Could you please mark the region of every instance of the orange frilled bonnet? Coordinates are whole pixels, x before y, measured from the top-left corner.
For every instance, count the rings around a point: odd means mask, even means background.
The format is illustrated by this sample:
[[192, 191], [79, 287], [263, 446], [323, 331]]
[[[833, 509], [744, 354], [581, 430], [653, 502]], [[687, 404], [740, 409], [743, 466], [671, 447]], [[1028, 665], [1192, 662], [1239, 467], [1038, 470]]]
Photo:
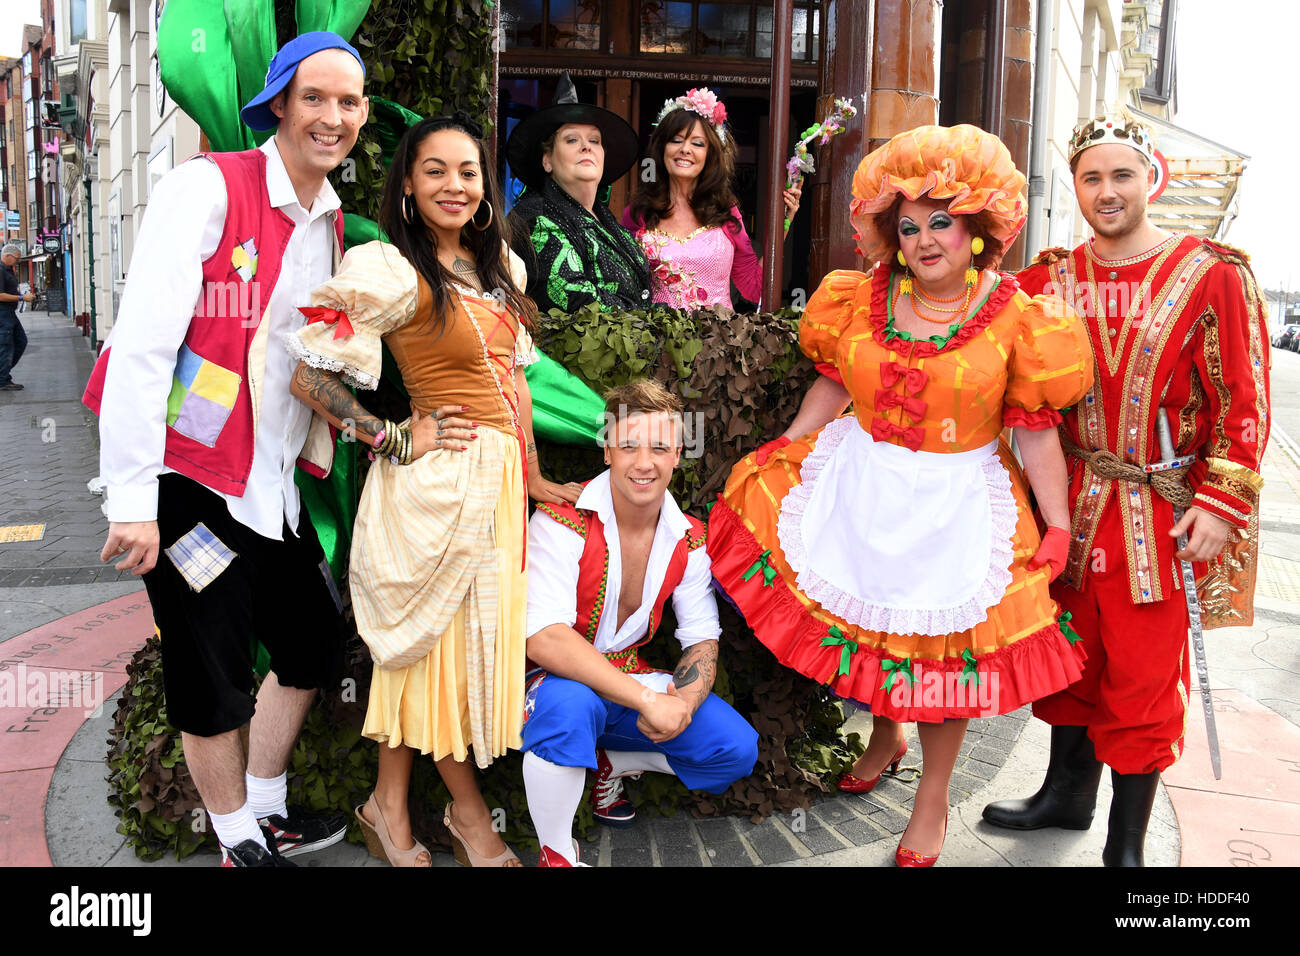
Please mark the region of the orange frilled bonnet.
[[954, 214], [990, 213], [994, 221], [993, 236], [1008, 247], [1026, 223], [1025, 178], [1017, 169], [1008, 149], [998, 138], [974, 126], [964, 124], [951, 127], [922, 126], [897, 135], [863, 159], [854, 175], [850, 216], [857, 232], [859, 250], [869, 261], [878, 262], [891, 258], [896, 239], [882, 237], [875, 228], [873, 215], [890, 207], [899, 194], [912, 201], [924, 195], [937, 200], [950, 199], [947, 210]]

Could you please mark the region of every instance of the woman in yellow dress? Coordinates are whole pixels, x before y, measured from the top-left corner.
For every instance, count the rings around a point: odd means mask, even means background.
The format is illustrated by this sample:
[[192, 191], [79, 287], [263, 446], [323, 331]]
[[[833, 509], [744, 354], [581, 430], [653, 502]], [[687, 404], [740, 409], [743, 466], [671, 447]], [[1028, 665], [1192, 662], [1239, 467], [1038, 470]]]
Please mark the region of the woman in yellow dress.
[[[1024, 295], [1012, 275], [992, 271], [1024, 223], [1023, 178], [998, 139], [970, 126], [922, 127], [897, 136], [863, 160], [854, 178], [851, 217], [872, 272], [832, 271], [809, 302], [800, 326], [801, 346], [822, 372], [787, 431], [736, 464], [710, 518], [708, 547], [716, 578], [761, 641], [784, 663], [873, 712], [871, 743], [840, 788], [865, 793], [906, 751], [900, 722], [917, 721], [925, 764], [911, 818], [895, 856], [899, 866], [932, 866], [946, 836], [948, 785], [969, 717], [1003, 714], [1068, 685], [1080, 676], [1079, 653], [1061, 630], [1047, 584], [1062, 569], [1068, 537], [1065, 464], [1055, 430], [1060, 410], [1082, 398], [1092, 382], [1092, 353], [1082, 324], [1061, 300]], [[999, 434], [1010, 425], [1025, 463], [1023, 470]], [[1042, 538], [1028, 502], [1031, 487], [1049, 530]]]
[[[288, 347], [299, 359], [293, 393], [374, 448], [374, 458], [359, 505], [350, 558], [350, 586], [357, 627], [375, 662], [363, 734], [381, 743], [376, 791], [356, 812], [372, 852], [396, 865], [429, 866], [429, 852], [411, 836], [407, 793], [415, 751], [431, 756], [453, 799], [444, 812], [458, 861], [472, 865], [520, 865], [497, 833], [468, 759], [470, 749], [480, 769], [521, 742], [525, 648], [526, 493], [544, 502], [576, 501], [580, 487], [554, 485], [541, 478], [533, 445], [530, 397], [522, 368], [536, 357], [525, 323], [535, 310], [523, 293], [522, 264], [509, 253], [498, 210], [500, 193], [476, 123], [461, 114], [418, 122], [399, 143], [381, 203], [380, 224], [392, 243], [371, 242], [349, 250], [334, 278], [314, 291], [307, 326], [289, 337]], [[383, 344], [388, 346], [410, 395], [412, 416], [400, 424], [369, 414], [342, 382], [373, 390], [381, 372]]]

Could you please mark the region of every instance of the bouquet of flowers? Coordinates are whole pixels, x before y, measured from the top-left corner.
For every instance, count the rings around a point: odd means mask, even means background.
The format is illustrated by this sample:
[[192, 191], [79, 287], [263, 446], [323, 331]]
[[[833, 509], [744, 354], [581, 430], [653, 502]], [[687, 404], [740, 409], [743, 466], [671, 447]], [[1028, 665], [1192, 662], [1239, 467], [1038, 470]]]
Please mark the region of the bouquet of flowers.
[[[808, 147], [815, 139], [820, 146], [828, 143], [833, 136], [843, 131], [847, 122], [856, 116], [857, 111], [851, 101], [845, 98], [837, 98], [832, 112], [824, 121], [805, 130], [796, 144], [794, 154], [786, 163], [787, 177], [786, 188], [789, 189], [802, 182], [803, 178], [815, 171], [815, 164]], [[791, 221], [787, 218], [784, 224], [787, 231]]]

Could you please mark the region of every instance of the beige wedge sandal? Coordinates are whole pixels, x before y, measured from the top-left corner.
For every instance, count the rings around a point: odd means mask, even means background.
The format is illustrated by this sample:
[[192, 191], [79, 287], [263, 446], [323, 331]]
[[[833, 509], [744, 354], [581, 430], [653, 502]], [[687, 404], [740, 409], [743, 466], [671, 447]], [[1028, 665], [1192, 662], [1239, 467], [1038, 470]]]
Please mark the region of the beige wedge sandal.
[[[395, 867], [431, 867], [431, 857], [428, 850], [418, 841], [413, 839], [413, 846], [408, 849], [399, 849], [393, 845], [386, 822], [372, 793], [364, 807], [355, 807], [355, 813], [362, 830], [366, 845], [371, 855], [378, 859], [384, 859]], [[366, 809], [374, 820], [373, 824], [362, 815], [362, 809]], [[424, 854], [424, 862], [419, 861], [420, 854]]]
[[453, 803], [449, 803], [446, 808], [443, 821], [453, 839], [453, 854], [458, 863], [464, 866], [477, 867], [496, 867], [523, 866], [516, 854], [508, 847], [501, 853], [494, 857], [488, 858], [477, 853], [452, 822], [452, 811]]

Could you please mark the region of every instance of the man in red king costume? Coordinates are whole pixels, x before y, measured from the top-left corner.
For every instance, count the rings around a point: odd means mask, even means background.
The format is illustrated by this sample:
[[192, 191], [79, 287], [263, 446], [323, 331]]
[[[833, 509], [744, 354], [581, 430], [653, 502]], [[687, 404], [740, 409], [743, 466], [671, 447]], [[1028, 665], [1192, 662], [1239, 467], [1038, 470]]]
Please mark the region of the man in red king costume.
[[[1061, 432], [1070, 467], [1071, 530], [1048, 529], [1068, 561], [1052, 591], [1088, 651], [1084, 677], [1067, 689], [1034, 703], [1034, 714], [1053, 726], [1046, 782], [1033, 798], [992, 803], [983, 812], [988, 823], [1015, 829], [1090, 828], [1103, 763], [1112, 767], [1113, 797], [1103, 861], [1107, 866], [1141, 866], [1146, 829], [1160, 774], [1181, 756], [1190, 682], [1187, 601], [1181, 589], [1180, 560], [1193, 561], [1205, 627], [1251, 623], [1261, 470], [1269, 423], [1268, 350], [1262, 301], [1245, 254], [1215, 242], [1161, 230], [1148, 219], [1147, 206], [1158, 172], [1150, 133], [1127, 114], [1112, 114], [1077, 126], [1069, 146], [1076, 198], [1095, 236], [1072, 251], [1049, 248], [1018, 276], [1027, 293], [1061, 293], [1086, 319], [1096, 359], [1096, 380], [1090, 393], [1066, 415]], [[1143, 466], [1162, 460], [1156, 427], [1158, 416], [1167, 415], [1176, 455], [1194, 457], [1182, 481], [1155, 486]], [[1185, 531], [1188, 545], [1179, 551], [1175, 539]], [[1186, 511], [1176, 523], [1174, 500]]]

